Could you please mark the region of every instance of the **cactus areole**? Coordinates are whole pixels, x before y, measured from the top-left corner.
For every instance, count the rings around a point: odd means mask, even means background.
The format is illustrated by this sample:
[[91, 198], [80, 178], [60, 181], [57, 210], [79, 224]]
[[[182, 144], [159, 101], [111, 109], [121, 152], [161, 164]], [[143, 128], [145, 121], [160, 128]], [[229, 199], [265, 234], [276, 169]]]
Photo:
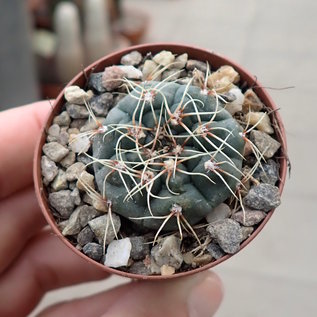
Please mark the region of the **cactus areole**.
[[196, 86], [179, 84], [172, 82], [159, 82], [151, 81], [140, 83], [126, 81], [129, 92], [109, 113], [103, 123], [104, 131], [93, 138], [93, 158], [96, 182], [100, 192], [112, 205], [113, 211], [146, 228], [157, 229], [164, 223], [164, 230], [175, 230], [179, 224], [176, 215], [180, 216], [191, 225], [198, 223], [214, 208], [234, 193], [241, 177], [244, 142], [242, 135], [242, 128], [225, 108], [225, 101], [222, 96], [211, 90], [207, 92]]

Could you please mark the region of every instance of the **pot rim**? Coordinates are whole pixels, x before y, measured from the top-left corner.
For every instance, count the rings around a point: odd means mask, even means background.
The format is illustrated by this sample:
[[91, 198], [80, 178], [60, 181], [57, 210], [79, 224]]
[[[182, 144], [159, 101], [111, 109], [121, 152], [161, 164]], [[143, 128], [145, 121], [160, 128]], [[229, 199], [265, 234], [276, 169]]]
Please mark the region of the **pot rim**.
[[[139, 50], [143, 55], [148, 52], [157, 53], [163, 50], [167, 50], [171, 51], [175, 54], [188, 53], [189, 58], [193, 58], [203, 61], [207, 61], [218, 68], [222, 65], [230, 65], [239, 73], [241, 80], [245, 80], [250, 88], [256, 82], [256, 94], [266, 106], [272, 109], [280, 130], [277, 138], [281, 145], [281, 156], [279, 160], [280, 170], [279, 190], [281, 195], [283, 190], [287, 173], [287, 149], [285, 129], [276, 105], [266, 90], [259, 82], [255, 76], [238, 64], [230, 59], [214, 52], [194, 46], [177, 43], [161, 42], [159, 43], [150, 43], [132, 46], [116, 51], [101, 58], [88, 66], [71, 80], [60, 93], [53, 103], [52, 109], [41, 132], [39, 139], [36, 146], [33, 165], [33, 171], [35, 191], [41, 209], [47, 221], [55, 233], [71, 250], [97, 268], [101, 269], [110, 273], [134, 279], [145, 280], [163, 280], [191, 275], [211, 268], [230, 258], [236, 254], [228, 254], [217, 260], [207, 264], [201, 267], [167, 276], [157, 275], [150, 275], [148, 276], [121, 271], [104, 265], [93, 260], [77, 249], [63, 236], [56, 223], [50, 210], [47, 198], [42, 180], [40, 164], [42, 153], [42, 147], [45, 141], [46, 132], [52, 122], [54, 117], [59, 111], [64, 102], [64, 91], [67, 86], [76, 85], [83, 87], [88, 75], [93, 72], [103, 70], [105, 66], [111, 66], [116, 63], [120, 62], [120, 57], [134, 50]], [[272, 209], [257, 228], [252, 233], [240, 246], [239, 252], [247, 246], [259, 233], [270, 219], [276, 209]]]

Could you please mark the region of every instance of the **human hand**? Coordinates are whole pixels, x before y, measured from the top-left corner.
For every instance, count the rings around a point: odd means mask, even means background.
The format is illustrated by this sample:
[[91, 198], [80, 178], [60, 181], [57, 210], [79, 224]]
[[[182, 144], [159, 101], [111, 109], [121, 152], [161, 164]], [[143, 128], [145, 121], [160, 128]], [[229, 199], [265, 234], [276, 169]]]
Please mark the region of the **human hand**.
[[[109, 277], [109, 274], [97, 269], [71, 251], [47, 228], [45, 220], [41, 213], [35, 195], [32, 182], [32, 164], [35, 145], [44, 121], [50, 110], [49, 102], [39, 102], [34, 104], [17, 108], [0, 113], [0, 249], [0, 316], [25, 316], [32, 311], [45, 293], [50, 290], [87, 281], [98, 280]], [[220, 304], [222, 297], [222, 286], [219, 278], [213, 272], [205, 272], [188, 277], [159, 282], [135, 281], [89, 297], [57, 304], [44, 310], [39, 316], [59, 316], [93, 317], [97, 316], [108, 317], [126, 316], [131, 317], [184, 316], [197, 317], [212, 316]]]

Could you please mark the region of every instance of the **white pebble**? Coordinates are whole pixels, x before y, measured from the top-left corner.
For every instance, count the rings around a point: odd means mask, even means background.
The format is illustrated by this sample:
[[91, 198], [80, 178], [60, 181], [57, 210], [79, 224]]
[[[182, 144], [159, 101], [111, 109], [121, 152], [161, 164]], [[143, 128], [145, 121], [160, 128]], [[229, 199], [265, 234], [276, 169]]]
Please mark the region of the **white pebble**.
[[244, 102], [244, 98], [245, 98], [243, 94], [239, 88], [236, 87], [229, 90], [229, 94], [233, 94], [235, 96], [235, 100], [234, 100], [231, 102], [226, 104], [225, 109], [232, 115], [233, 115], [237, 112], [242, 111], [242, 106]]
[[71, 134], [70, 136], [70, 140], [69, 144], [71, 149], [74, 153], [85, 153], [89, 150], [91, 143], [89, 137], [85, 135], [75, 134]]
[[105, 257], [104, 265], [115, 268], [123, 266], [127, 266], [129, 260], [132, 247], [132, 245], [129, 238], [125, 238], [123, 239], [115, 240], [111, 242], [108, 246], [107, 251]]
[[153, 61], [160, 65], [165, 66], [169, 65], [170, 64], [175, 61], [175, 56], [171, 53], [173, 52], [162, 50], [164, 51], [162, 51], [154, 56], [153, 59]]
[[119, 65], [121, 66], [117, 66], [123, 71], [124, 75], [124, 77], [131, 79], [141, 79], [143, 75], [143, 74], [140, 70], [133, 66], [129, 65], [123, 65], [125, 66]]
[[64, 92], [64, 96], [67, 101], [74, 104], [83, 104], [93, 96], [93, 95], [92, 91], [90, 91], [86, 92], [78, 86], [73, 85], [75, 86], [70, 86], [65, 88]]

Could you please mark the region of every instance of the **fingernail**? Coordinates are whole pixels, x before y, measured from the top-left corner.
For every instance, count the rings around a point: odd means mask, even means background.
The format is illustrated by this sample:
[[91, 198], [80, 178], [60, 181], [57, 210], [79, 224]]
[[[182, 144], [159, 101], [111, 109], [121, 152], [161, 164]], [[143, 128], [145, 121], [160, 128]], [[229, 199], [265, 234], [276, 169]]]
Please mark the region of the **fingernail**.
[[218, 309], [222, 299], [223, 295], [223, 289], [222, 284], [218, 276], [214, 273], [210, 273], [210, 274], [198, 284], [194, 286], [190, 293], [187, 301], [189, 317], [209, 317], [213, 316]]

